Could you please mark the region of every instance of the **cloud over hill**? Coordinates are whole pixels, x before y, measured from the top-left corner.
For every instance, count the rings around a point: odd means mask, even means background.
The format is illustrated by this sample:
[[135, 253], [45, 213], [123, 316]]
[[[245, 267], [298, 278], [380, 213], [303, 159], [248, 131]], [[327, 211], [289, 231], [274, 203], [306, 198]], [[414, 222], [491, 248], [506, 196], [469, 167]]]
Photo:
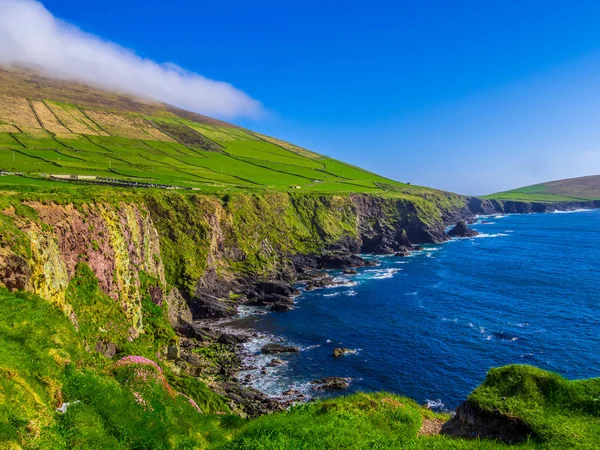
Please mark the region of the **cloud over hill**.
[[238, 116], [258, 116], [262, 109], [260, 103], [228, 83], [212, 80], [172, 64], [161, 64], [141, 57], [129, 50], [99, 37], [86, 33], [72, 25], [55, 18], [40, 2], [33, 0], [0, 0], [0, 64], [34, 65], [42, 69], [49, 75], [63, 79], [80, 81], [112, 90], [119, 91], [157, 100], [200, 113], [226, 118]]

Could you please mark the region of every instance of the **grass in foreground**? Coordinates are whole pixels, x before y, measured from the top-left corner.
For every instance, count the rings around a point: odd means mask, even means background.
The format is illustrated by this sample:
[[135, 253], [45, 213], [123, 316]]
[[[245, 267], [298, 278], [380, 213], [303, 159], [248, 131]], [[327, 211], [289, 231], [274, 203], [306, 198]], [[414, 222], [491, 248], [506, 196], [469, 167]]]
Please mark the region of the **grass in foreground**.
[[[423, 421], [445, 421], [449, 416], [434, 413], [406, 398], [386, 393], [358, 394], [299, 405], [286, 412], [245, 421], [236, 416], [206, 414], [223, 405], [195, 396], [205, 413], [200, 413], [182, 396], [174, 395], [174, 391], [193, 384], [187, 393], [191, 395], [198, 390], [198, 382], [193, 379], [183, 382], [171, 382], [171, 387], [165, 387], [161, 370], [152, 365], [122, 366], [86, 350], [84, 343], [85, 330], [77, 331], [63, 313], [48, 303], [34, 296], [0, 290], [0, 444], [0, 448], [81, 449], [205, 449], [442, 449], [571, 448], [596, 449], [600, 440], [600, 379], [569, 381], [557, 375], [528, 366], [508, 366], [490, 371], [485, 382], [471, 394], [468, 400], [487, 410], [495, 410], [522, 419], [532, 427], [534, 435], [528, 443], [510, 446], [487, 440], [468, 440], [439, 436], [419, 436]], [[72, 403], [64, 414], [55, 409], [65, 402]], [[81, 295], [88, 295], [94, 288], [81, 290]]]

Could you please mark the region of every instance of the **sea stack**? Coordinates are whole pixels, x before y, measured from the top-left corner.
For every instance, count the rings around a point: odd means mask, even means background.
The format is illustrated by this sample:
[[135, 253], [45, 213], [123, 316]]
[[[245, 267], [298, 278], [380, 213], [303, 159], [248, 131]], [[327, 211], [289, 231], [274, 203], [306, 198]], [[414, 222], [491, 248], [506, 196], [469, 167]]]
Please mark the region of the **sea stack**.
[[448, 233], [449, 236], [454, 237], [473, 237], [479, 235], [479, 233], [468, 226], [465, 220], [460, 220]]

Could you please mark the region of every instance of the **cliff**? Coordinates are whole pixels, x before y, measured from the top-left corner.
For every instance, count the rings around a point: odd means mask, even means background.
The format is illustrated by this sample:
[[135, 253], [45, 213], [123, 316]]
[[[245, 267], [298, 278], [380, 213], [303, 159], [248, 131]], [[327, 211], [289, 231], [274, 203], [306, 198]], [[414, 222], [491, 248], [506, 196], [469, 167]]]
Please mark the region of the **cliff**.
[[103, 190], [101, 196], [69, 199], [41, 195], [13, 194], [4, 197], [1, 217], [3, 231], [0, 242], [0, 283], [10, 289], [22, 289], [34, 293], [60, 307], [76, 322], [78, 317], [65, 297], [70, 283], [76, 276], [78, 263], [87, 264], [97, 279], [100, 290], [120, 305], [130, 325], [130, 335], [135, 336], [144, 329], [141, 307], [142, 290], [141, 273], [155, 281], [154, 301], [169, 303], [172, 290], [178, 290], [194, 311], [194, 302], [206, 293], [226, 300], [246, 276], [256, 280], [281, 279], [294, 282], [296, 276], [291, 258], [296, 255], [318, 255], [329, 249], [345, 252], [396, 251], [408, 242], [416, 243], [438, 242], [445, 239], [444, 228], [446, 221], [467, 211], [461, 197], [451, 195], [413, 201], [401, 198], [360, 195], [319, 195], [267, 192], [256, 194], [241, 192], [223, 195], [183, 194], [175, 192], [145, 192], [108, 196]]

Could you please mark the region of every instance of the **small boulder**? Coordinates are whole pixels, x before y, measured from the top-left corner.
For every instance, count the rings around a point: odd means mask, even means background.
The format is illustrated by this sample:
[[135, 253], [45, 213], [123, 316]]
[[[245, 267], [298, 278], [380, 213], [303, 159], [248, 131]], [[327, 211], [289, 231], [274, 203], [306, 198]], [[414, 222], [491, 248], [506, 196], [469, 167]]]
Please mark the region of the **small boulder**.
[[115, 356], [117, 350], [115, 345], [109, 342], [103, 341], [98, 341], [95, 345], [94, 349], [109, 359]]
[[294, 389], [290, 389], [284, 392], [283, 393], [284, 396], [298, 396], [300, 393], [301, 395], [300, 391]]
[[312, 381], [311, 384], [315, 384], [314, 390], [339, 390], [346, 389], [349, 385], [351, 380], [350, 378], [334, 377], [325, 377], [327, 378]]
[[344, 269], [343, 272], [343, 274], [348, 275], [354, 275], [358, 273], [356, 269]]
[[169, 345], [167, 348], [167, 359], [171, 360], [175, 360], [179, 358], [180, 356], [180, 349], [178, 346], [174, 345]]
[[293, 305], [292, 305], [285, 303], [274, 303], [270, 306], [269, 310], [275, 312], [285, 312], [294, 309]]
[[347, 353], [350, 353], [351, 351], [350, 349], [344, 348], [335, 348], [333, 351], [333, 356], [337, 358]]
[[288, 346], [277, 344], [271, 343], [273, 344], [267, 344], [261, 348], [261, 352], [264, 354], [290, 353], [299, 352], [299, 348], [295, 346]]
[[286, 364], [285, 361], [282, 360], [277, 358], [272, 359], [267, 365], [267, 366], [271, 367], [275, 367], [280, 366]]
[[218, 343], [231, 346], [236, 346], [240, 341], [237, 336], [230, 334], [226, 333], [222, 333], [219, 337], [217, 341]]

